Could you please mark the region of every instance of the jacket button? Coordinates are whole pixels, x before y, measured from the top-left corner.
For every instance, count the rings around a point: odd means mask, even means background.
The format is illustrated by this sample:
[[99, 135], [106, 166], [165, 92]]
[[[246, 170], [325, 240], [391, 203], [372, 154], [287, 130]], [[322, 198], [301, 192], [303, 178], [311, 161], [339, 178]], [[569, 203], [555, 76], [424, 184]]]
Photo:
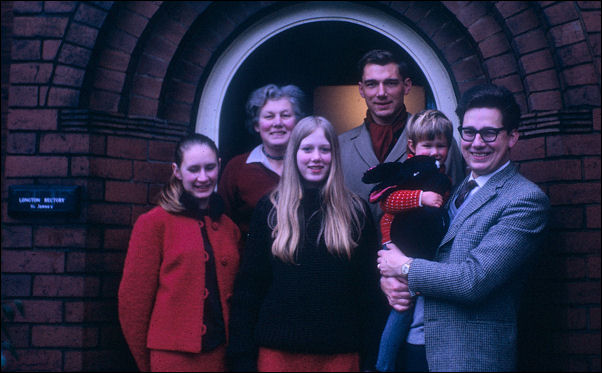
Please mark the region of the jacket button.
[[202, 228], [203, 228], [205, 224], [204, 223], [203, 221], [198, 221], [199, 226]]
[[227, 266], [228, 262], [227, 260], [223, 259], [221, 261], [222, 266]]
[[205, 335], [207, 332], [207, 326], [204, 324], [203, 323], [201, 330], [201, 335]]
[[205, 287], [203, 294], [203, 299], [207, 299], [209, 295], [209, 290], [206, 288]]
[[203, 258], [205, 262], [209, 261], [210, 258], [208, 252], [204, 250], [203, 251]]
[[217, 222], [212, 222], [211, 226], [213, 230], [217, 231], [219, 226]]

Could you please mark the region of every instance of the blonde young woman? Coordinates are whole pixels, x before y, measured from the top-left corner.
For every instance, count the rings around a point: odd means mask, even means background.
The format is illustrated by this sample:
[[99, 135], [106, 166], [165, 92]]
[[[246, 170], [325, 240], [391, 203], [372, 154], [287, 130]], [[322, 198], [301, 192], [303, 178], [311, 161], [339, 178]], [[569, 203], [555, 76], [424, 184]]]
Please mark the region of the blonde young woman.
[[231, 294], [239, 260], [240, 230], [225, 214], [222, 199], [214, 192], [220, 164], [215, 143], [205, 135], [195, 134], [182, 140], [178, 145], [171, 179], [161, 193], [159, 205], [138, 218], [132, 232], [118, 295], [120, 323], [126, 340], [140, 371], [224, 371], [229, 309], [228, 299]]
[[366, 366], [374, 359], [378, 343], [378, 333], [374, 333], [375, 308], [384, 306], [378, 286], [378, 273], [373, 265], [378, 244], [375, 230], [366, 205], [344, 186], [338, 139], [332, 126], [324, 117], [306, 117], [299, 122], [293, 131], [285, 153], [283, 174], [275, 191], [261, 199], [255, 210], [237, 278], [231, 307], [230, 340], [227, 359], [231, 370], [242, 371], [358, 371], [361, 365]]

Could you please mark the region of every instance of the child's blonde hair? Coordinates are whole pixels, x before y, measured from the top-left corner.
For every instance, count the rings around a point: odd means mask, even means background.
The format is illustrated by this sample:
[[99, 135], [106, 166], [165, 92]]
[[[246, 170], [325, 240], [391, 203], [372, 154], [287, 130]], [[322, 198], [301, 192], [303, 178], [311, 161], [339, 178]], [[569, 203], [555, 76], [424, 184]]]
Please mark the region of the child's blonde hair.
[[408, 124], [407, 133], [408, 140], [411, 140], [414, 146], [421, 141], [431, 141], [440, 136], [443, 136], [447, 141], [449, 147], [453, 138], [453, 126], [450, 120], [440, 111], [432, 109], [426, 109], [413, 116]]

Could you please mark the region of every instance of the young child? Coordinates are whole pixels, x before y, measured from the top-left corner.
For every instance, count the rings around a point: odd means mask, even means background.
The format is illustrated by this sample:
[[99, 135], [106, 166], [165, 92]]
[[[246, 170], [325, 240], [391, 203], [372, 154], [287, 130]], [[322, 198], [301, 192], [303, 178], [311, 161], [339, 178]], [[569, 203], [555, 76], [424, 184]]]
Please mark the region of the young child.
[[[407, 129], [409, 157], [417, 155], [424, 155], [433, 157], [440, 163], [440, 172], [445, 173], [444, 165], [453, 137], [453, 126], [447, 117], [438, 110], [424, 110], [412, 118]], [[384, 214], [380, 222], [383, 247], [391, 241], [391, 225], [396, 214], [406, 210], [429, 206], [438, 208], [442, 206], [450, 194], [443, 196], [434, 192], [419, 190], [395, 190], [379, 202]], [[376, 367], [378, 371], [388, 372], [395, 371], [396, 358], [400, 347], [407, 336], [412, 319], [413, 311], [399, 312], [392, 309], [381, 338], [379, 353]]]

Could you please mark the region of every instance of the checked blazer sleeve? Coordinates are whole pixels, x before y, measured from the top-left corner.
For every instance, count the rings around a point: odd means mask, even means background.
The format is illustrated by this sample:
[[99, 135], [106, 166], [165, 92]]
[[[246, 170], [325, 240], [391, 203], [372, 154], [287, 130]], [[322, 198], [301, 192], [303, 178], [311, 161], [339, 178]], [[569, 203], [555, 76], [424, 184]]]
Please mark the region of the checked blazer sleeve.
[[549, 201], [546, 195], [535, 185], [520, 175], [516, 167], [512, 164], [496, 174], [468, 200], [452, 221], [446, 235], [439, 246], [435, 260], [414, 259], [408, 275], [410, 293], [420, 292], [424, 299], [424, 329], [428, 364], [430, 371], [511, 371], [516, 369], [517, 323], [521, 292], [531, 264], [545, 235], [549, 209]]
[[477, 192], [451, 224], [448, 233], [444, 238], [440, 247], [437, 261], [426, 261], [417, 259], [412, 264], [409, 280], [410, 289], [425, 295], [462, 303], [479, 302], [512, 278], [517, 270], [534, 254], [541, 240], [547, 222], [549, 205], [547, 196], [533, 184], [519, 182], [509, 179], [505, 187], [491, 190], [491, 186]]

